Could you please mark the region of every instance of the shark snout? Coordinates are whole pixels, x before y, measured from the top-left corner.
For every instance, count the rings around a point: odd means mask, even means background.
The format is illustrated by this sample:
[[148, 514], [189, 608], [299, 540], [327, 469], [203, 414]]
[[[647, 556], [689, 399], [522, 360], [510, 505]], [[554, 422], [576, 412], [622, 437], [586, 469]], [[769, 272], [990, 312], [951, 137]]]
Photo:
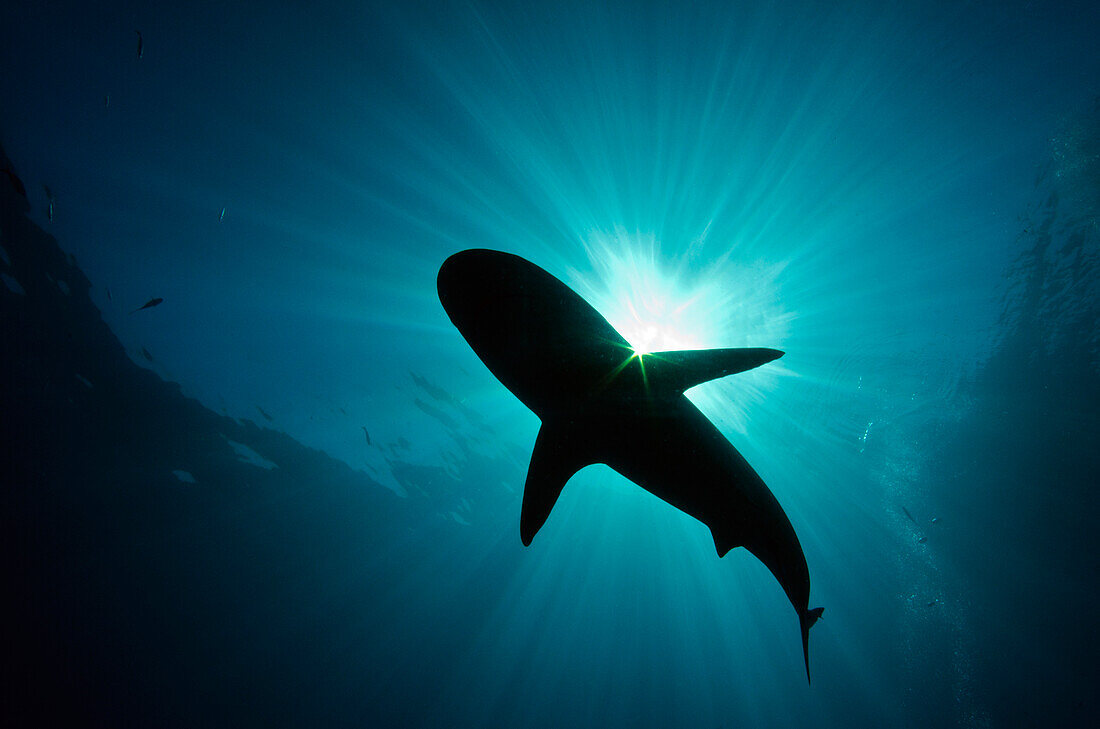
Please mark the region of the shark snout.
[[451, 303], [455, 301], [457, 295], [461, 295], [461, 286], [463, 265], [461, 260], [456, 260], [463, 254], [459, 253], [447, 258], [441, 266], [437, 274], [437, 291], [441, 302], [447, 311], [451, 312]]
[[486, 249], [472, 249], [455, 253], [444, 261], [437, 275], [437, 290], [441, 303], [455, 323], [477, 317], [487, 317], [492, 318], [501, 313], [504, 302], [524, 297], [526, 291], [534, 285], [532, 279], [533, 273], [541, 273], [541, 269], [515, 255]]
[[506, 255], [494, 251], [482, 250], [466, 250], [452, 255], [443, 262], [437, 275], [437, 290], [444, 308], [451, 312], [453, 307], [461, 302], [469, 303], [482, 300], [491, 292], [499, 289], [505, 278], [496, 262], [496, 257]]

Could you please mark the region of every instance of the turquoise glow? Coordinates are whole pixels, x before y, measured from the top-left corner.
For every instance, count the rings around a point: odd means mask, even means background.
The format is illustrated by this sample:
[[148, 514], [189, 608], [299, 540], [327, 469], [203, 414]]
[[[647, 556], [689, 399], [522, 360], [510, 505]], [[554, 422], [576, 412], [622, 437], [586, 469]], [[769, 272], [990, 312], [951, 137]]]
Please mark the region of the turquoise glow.
[[[1061, 175], [1096, 158], [1070, 129], [1097, 91], [1099, 4], [810, 2], [445, 2], [5, 3], [0, 15], [0, 132], [29, 189], [32, 214], [82, 265], [104, 319], [134, 358], [213, 410], [283, 431], [349, 465], [408, 506], [392, 531], [364, 516], [364, 549], [305, 566], [287, 593], [317, 599], [279, 626], [289, 645], [247, 646], [219, 665], [239, 672], [246, 697], [299, 724], [541, 727], [998, 726], [1026, 715], [1069, 726], [1095, 707], [1079, 647], [1096, 632], [1086, 604], [1095, 561], [1060, 559], [1086, 538], [1034, 546], [1019, 535], [1055, 530], [1094, 503], [1044, 481], [1044, 469], [999, 468], [1026, 453], [1042, 464], [1068, 462], [1050, 441], [1095, 431], [1095, 414], [1065, 416], [1039, 399], [1022, 416], [1005, 402], [1041, 381], [1030, 368], [1050, 342], [1095, 342], [1095, 334], [1059, 331], [1066, 313], [1088, 310], [1096, 228], [1078, 244], [1054, 223], [1092, 178]], [[772, 576], [742, 549], [719, 560], [706, 528], [599, 464], [578, 471], [530, 549], [519, 544], [520, 497], [539, 420], [495, 380], [449, 322], [435, 291], [435, 272], [449, 254], [477, 246], [517, 253], [557, 276], [598, 309], [646, 361], [663, 349], [772, 346], [787, 353], [774, 363], [690, 389], [688, 396], [754, 466], [790, 516], [810, 564], [813, 603], [827, 609], [809, 644], [814, 687], [806, 689], [796, 617]], [[1044, 281], [1074, 297], [1063, 309], [1036, 309], [1027, 358], [997, 359], [1015, 326], [1038, 235], [1051, 256], [1078, 257]], [[1049, 384], [1087, 393], [1091, 377], [1053, 377]], [[166, 299], [151, 317], [126, 313], [152, 296]], [[265, 525], [246, 525], [261, 545], [279, 536]], [[56, 194], [54, 220], [47, 221], [43, 182]], [[1051, 213], [1051, 185], [1060, 180], [1061, 206]], [[136, 59], [133, 29], [142, 29], [143, 57]]]

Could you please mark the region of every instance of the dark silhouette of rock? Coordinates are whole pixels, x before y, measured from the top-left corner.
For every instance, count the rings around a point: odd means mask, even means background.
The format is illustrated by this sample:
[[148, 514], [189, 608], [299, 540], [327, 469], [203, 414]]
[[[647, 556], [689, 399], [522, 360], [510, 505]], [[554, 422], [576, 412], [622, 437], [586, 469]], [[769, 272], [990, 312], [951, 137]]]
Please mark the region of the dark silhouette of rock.
[[[304, 671], [319, 672], [308, 629], [337, 593], [356, 595], [348, 609], [367, 616], [374, 610], [369, 596], [379, 583], [394, 579], [394, 567], [376, 568], [368, 579], [349, 583], [337, 568], [413, 528], [440, 528], [425, 502], [399, 498], [368, 476], [279, 432], [214, 414], [129, 358], [88, 296], [90, 282], [50, 236], [28, 219], [28, 201], [11, 185], [0, 185], [0, 228], [10, 263], [3, 272], [22, 284], [23, 296], [0, 286], [0, 509], [4, 524], [2, 570], [5, 598], [3, 677], [6, 699], [0, 713], [8, 726], [95, 725], [190, 726], [206, 723], [278, 723], [300, 711], [298, 722], [329, 699], [292, 703], [278, 695]], [[274, 647], [298, 656], [295, 666], [271, 663]], [[265, 469], [243, 458], [236, 443], [276, 465]], [[66, 296], [46, 276], [69, 282]], [[12, 165], [0, 150], [0, 169]]]

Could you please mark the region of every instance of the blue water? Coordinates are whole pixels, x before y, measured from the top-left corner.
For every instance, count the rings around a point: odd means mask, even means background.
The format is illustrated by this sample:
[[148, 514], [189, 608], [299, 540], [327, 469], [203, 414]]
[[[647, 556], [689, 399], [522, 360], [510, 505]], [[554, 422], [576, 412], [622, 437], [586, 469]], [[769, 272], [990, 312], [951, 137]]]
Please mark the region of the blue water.
[[[263, 564], [286, 593], [315, 592], [315, 607], [202, 654], [241, 702], [232, 711], [181, 686], [159, 687], [198, 718], [261, 716], [264, 722], [526, 727], [599, 726], [1088, 726], [1095, 717], [1097, 536], [1098, 214], [1100, 210], [1100, 5], [1048, 3], [426, 3], [32, 3], [5, 4], [0, 19], [0, 138], [27, 185], [32, 217], [73, 255], [92, 283], [91, 298], [132, 357], [216, 412], [280, 431], [347, 464], [417, 508], [412, 516], [358, 553], [333, 552], [303, 568]], [[450, 323], [435, 294], [435, 273], [446, 256], [470, 246], [500, 249], [529, 258], [579, 291], [635, 345], [649, 349], [757, 346], [784, 349], [786, 357], [759, 370], [699, 386], [688, 393], [764, 478], [795, 525], [811, 571], [811, 604], [826, 607], [809, 640], [813, 686], [806, 686], [796, 619], [773, 577], [743, 549], [718, 560], [707, 528], [599, 465], [576, 474], [531, 548], [519, 544], [519, 499], [538, 420], [490, 375]], [[165, 298], [157, 309], [128, 314], [153, 296]], [[195, 524], [196, 552], [214, 551]]]

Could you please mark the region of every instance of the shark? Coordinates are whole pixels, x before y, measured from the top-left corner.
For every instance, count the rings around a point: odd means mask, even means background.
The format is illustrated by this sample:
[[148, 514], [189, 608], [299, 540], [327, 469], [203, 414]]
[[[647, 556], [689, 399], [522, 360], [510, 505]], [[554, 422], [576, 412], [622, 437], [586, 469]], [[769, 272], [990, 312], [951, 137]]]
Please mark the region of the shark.
[[684, 391], [696, 385], [764, 365], [785, 354], [769, 348], [736, 348], [638, 353], [590, 303], [548, 272], [518, 255], [487, 249], [469, 249], [450, 255], [440, 267], [436, 280], [439, 299], [451, 322], [492, 374], [539, 418], [541, 425], [535, 441], [523, 493], [520, 518], [520, 541], [528, 547], [547, 519], [567, 481], [579, 470], [591, 464], [604, 464], [657, 497], [709, 527], [719, 558], [742, 546], [766, 566], [779, 583], [798, 615], [808, 683], [810, 679], [808, 631], [822, 615], [823, 607], [809, 608], [810, 580], [805, 556], [792, 524], [772, 492], [736, 448], [686, 396]]

